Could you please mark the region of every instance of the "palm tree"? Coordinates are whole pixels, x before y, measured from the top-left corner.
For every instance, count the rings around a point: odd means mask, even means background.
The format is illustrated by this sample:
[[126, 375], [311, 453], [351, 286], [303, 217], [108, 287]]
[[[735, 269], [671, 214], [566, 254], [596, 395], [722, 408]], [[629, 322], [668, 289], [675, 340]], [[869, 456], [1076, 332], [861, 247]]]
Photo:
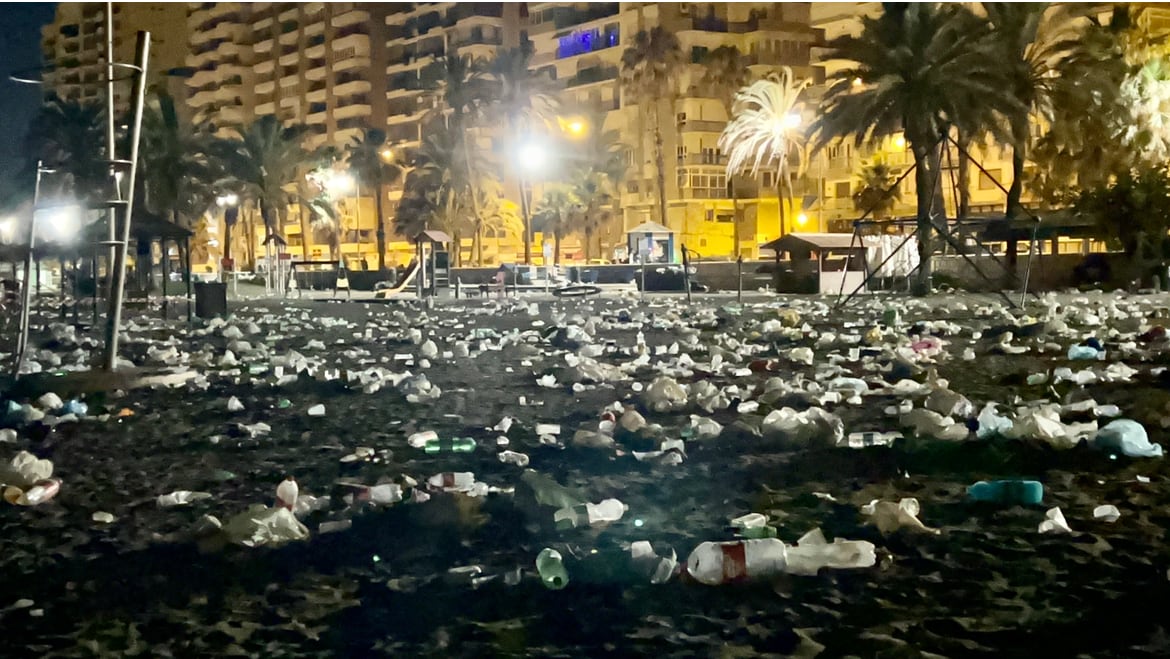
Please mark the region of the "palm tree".
[[897, 203], [901, 201], [901, 190], [896, 186], [890, 187], [895, 179], [889, 166], [879, 162], [875, 162], [863, 167], [860, 173], [861, 183], [854, 193], [853, 198], [854, 210], [869, 213], [876, 219], [887, 219]]
[[[556, 94], [556, 84], [549, 78], [535, 74], [528, 68], [532, 53], [530, 43], [526, 42], [524, 47], [500, 50], [488, 64], [486, 71], [493, 83], [494, 111], [504, 119], [509, 139], [517, 143], [527, 140], [534, 128], [547, 127], [552, 123], [560, 108], [560, 101]], [[517, 179], [522, 215], [526, 218], [531, 216], [523, 168], [521, 166]], [[531, 263], [531, 227], [524, 227], [524, 249], [525, 263]]]
[[710, 91], [712, 96], [722, 103], [729, 119], [737, 92], [748, 85], [750, 80], [750, 73], [742, 55], [736, 46], [722, 45], [708, 52], [702, 62], [704, 68], [699, 89]]
[[817, 150], [837, 139], [852, 135], [859, 145], [876, 134], [887, 135], [902, 129], [914, 157], [918, 212], [917, 217], [920, 264], [915, 290], [919, 294], [928, 293], [931, 279], [931, 233], [935, 216], [942, 210], [935, 202], [941, 191], [939, 147], [941, 137], [954, 125], [965, 126], [975, 122], [964, 119], [973, 115], [988, 116], [978, 108], [992, 108], [1005, 116], [1023, 105], [1003, 90], [1009, 88], [993, 42], [985, 29], [979, 29], [969, 11], [962, 6], [921, 3], [888, 5], [880, 17], [863, 19], [859, 36], [842, 36], [829, 43], [830, 57], [852, 62], [828, 91], [815, 127]]
[[545, 186], [542, 197], [535, 206], [534, 223], [542, 232], [554, 234], [554, 263], [559, 266], [561, 254], [561, 240], [581, 218], [583, 208], [572, 187], [564, 184], [550, 184]]
[[[234, 137], [224, 141], [217, 154], [224, 164], [226, 175], [234, 184], [242, 200], [259, 207], [265, 227], [265, 239], [272, 235], [279, 235], [282, 221], [287, 214], [290, 195], [286, 188], [297, 184], [302, 170], [313, 161], [313, 156], [303, 148], [301, 142], [307, 130], [304, 125], [283, 126], [274, 115], [264, 115], [242, 130], [237, 129]], [[308, 237], [303, 235], [304, 257], [308, 259]]]
[[650, 112], [641, 114], [651, 119], [654, 142], [660, 224], [668, 227], [665, 184], [666, 178], [662, 133], [661, 106], [664, 99], [673, 110], [673, 103], [677, 94], [678, 78], [685, 62], [678, 38], [660, 25], [648, 30], [642, 30], [635, 35], [633, 43], [623, 51], [621, 59], [621, 80], [624, 93], [637, 100], [642, 106], [651, 108]]
[[386, 132], [376, 129], [366, 129], [363, 136], [355, 136], [347, 148], [349, 165], [359, 181], [375, 193], [376, 231], [378, 272], [385, 271], [386, 239], [383, 200], [385, 196], [384, 186], [392, 184], [402, 176], [402, 169], [393, 158], [393, 152], [386, 147]]
[[[1015, 217], [1021, 209], [1020, 201], [1023, 187], [1024, 168], [1031, 141], [1031, 127], [1035, 116], [1051, 123], [1055, 88], [1063, 83], [1060, 72], [1063, 60], [1075, 51], [1080, 40], [1075, 22], [1083, 11], [1066, 6], [1050, 9], [1049, 3], [1022, 3], [984, 2], [983, 7], [997, 56], [996, 63], [1005, 70], [1009, 84], [1008, 90], [1018, 103], [1006, 116], [1011, 130], [1012, 154], [1012, 181], [1007, 194], [1005, 214], [1008, 219]], [[1077, 82], [1069, 79], [1064, 83], [1076, 86]]]
[[[487, 63], [481, 58], [473, 58], [469, 55], [459, 56], [448, 55], [439, 60], [439, 66], [429, 70], [426, 82], [436, 102], [436, 111], [441, 112], [447, 129], [456, 137], [463, 154], [463, 164], [466, 170], [466, 181], [473, 181], [477, 179], [468, 132], [473, 122], [482, 112], [490, 95], [489, 81], [486, 74]], [[473, 214], [479, 215], [477, 195], [470, 195]]]
[[222, 178], [221, 165], [213, 155], [217, 147], [215, 139], [207, 125], [195, 125], [181, 120], [177, 114], [174, 99], [164, 92], [157, 92], [146, 105], [143, 120], [142, 143], [140, 151], [140, 168], [146, 208], [157, 214], [169, 217], [171, 221], [188, 228], [214, 204], [217, 194], [215, 183]]
[[49, 194], [71, 194], [83, 199], [90, 197], [109, 184], [109, 170], [101, 163], [104, 151], [102, 123], [104, 112], [99, 106], [54, 98], [43, 104], [30, 123], [23, 150], [31, 157], [28, 164], [29, 180], [35, 175], [37, 161], [41, 161], [45, 167], [56, 170], [57, 176], [45, 179], [48, 189], [41, 192]]
[[592, 257], [593, 237], [616, 216], [612, 206], [619, 197], [619, 187], [624, 179], [627, 168], [625, 155], [627, 147], [619, 141], [620, 135], [616, 130], [604, 130], [604, 114], [594, 113], [584, 122], [588, 127], [571, 149], [572, 156], [568, 179], [574, 194], [583, 208], [580, 227], [584, 235], [584, 253], [587, 263]]
[[807, 80], [795, 81], [790, 68], [782, 67], [780, 75], [758, 81], [737, 93], [733, 111], [733, 119], [725, 128], [718, 141], [720, 149], [728, 154], [727, 173], [730, 178], [749, 166], [752, 176], [758, 175], [761, 166], [774, 164], [777, 184], [779, 230], [781, 237], [787, 233], [785, 203], [793, 195], [791, 163], [794, 159], [799, 173], [804, 163], [804, 137], [795, 131], [800, 122], [800, 95], [811, 82]]

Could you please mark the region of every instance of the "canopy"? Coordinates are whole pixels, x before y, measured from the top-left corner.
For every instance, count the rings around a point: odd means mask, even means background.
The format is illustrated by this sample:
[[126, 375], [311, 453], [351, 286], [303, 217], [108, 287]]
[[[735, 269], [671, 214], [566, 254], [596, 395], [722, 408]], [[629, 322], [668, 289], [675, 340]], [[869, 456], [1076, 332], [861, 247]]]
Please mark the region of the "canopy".
[[437, 230], [425, 230], [415, 238], [415, 243], [426, 242], [441, 244], [446, 244], [451, 242], [452, 238], [444, 232]]
[[667, 227], [651, 221], [648, 221], [633, 228], [625, 233], [630, 234], [674, 234], [675, 232]]
[[847, 250], [851, 248], [859, 250], [864, 248], [860, 241], [856, 239], [852, 233], [791, 233], [782, 237], [764, 244], [759, 248], [772, 250], [777, 252], [808, 251], [822, 252]]

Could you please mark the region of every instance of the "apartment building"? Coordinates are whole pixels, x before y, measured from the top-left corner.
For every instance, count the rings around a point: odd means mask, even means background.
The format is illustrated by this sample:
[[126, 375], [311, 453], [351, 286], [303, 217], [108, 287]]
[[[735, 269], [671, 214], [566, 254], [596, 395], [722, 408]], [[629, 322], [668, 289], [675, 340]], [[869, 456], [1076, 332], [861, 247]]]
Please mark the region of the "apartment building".
[[[105, 26], [106, 3], [59, 3], [53, 22], [42, 27], [42, 51], [46, 69], [44, 75], [44, 92], [47, 98], [55, 96], [65, 100], [104, 105], [106, 89], [105, 51], [106, 47]], [[148, 84], [174, 90], [188, 47], [185, 23], [186, 8], [181, 4], [145, 3], [113, 3], [115, 61], [133, 64], [137, 31], [150, 31], [152, 36], [150, 55], [148, 62]], [[115, 72], [115, 108], [123, 113], [128, 109], [132, 89], [129, 70], [120, 69]]]

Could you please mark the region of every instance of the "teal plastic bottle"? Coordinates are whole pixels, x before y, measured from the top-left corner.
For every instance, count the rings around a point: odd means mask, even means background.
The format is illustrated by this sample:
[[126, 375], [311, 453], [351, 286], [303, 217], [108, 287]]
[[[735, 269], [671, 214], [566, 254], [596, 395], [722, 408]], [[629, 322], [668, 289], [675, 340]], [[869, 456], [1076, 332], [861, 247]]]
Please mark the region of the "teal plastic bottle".
[[1036, 505], [1041, 503], [1043, 498], [1043, 486], [1039, 481], [1015, 479], [1011, 480], [979, 481], [968, 487], [968, 498], [973, 501], [1000, 503], [1011, 505]]

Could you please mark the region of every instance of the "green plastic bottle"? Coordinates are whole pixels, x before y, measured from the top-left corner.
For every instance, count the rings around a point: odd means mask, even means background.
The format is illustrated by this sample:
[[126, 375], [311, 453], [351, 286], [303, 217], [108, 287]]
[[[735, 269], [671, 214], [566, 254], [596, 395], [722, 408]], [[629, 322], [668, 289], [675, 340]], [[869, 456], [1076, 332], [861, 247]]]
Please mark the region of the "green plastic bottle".
[[736, 532], [739, 537], [746, 539], [754, 539], [777, 538], [777, 529], [773, 526], [760, 526], [758, 527], [749, 527], [740, 529]]
[[427, 441], [423, 448], [426, 453], [432, 453], [448, 452], [463, 453], [475, 451], [476, 443], [474, 439], [467, 437], [460, 438], [442, 438]]
[[556, 550], [549, 548], [544, 548], [536, 558], [536, 567], [542, 581], [547, 588], [557, 590], [564, 588], [570, 579], [565, 568], [561, 554]]

